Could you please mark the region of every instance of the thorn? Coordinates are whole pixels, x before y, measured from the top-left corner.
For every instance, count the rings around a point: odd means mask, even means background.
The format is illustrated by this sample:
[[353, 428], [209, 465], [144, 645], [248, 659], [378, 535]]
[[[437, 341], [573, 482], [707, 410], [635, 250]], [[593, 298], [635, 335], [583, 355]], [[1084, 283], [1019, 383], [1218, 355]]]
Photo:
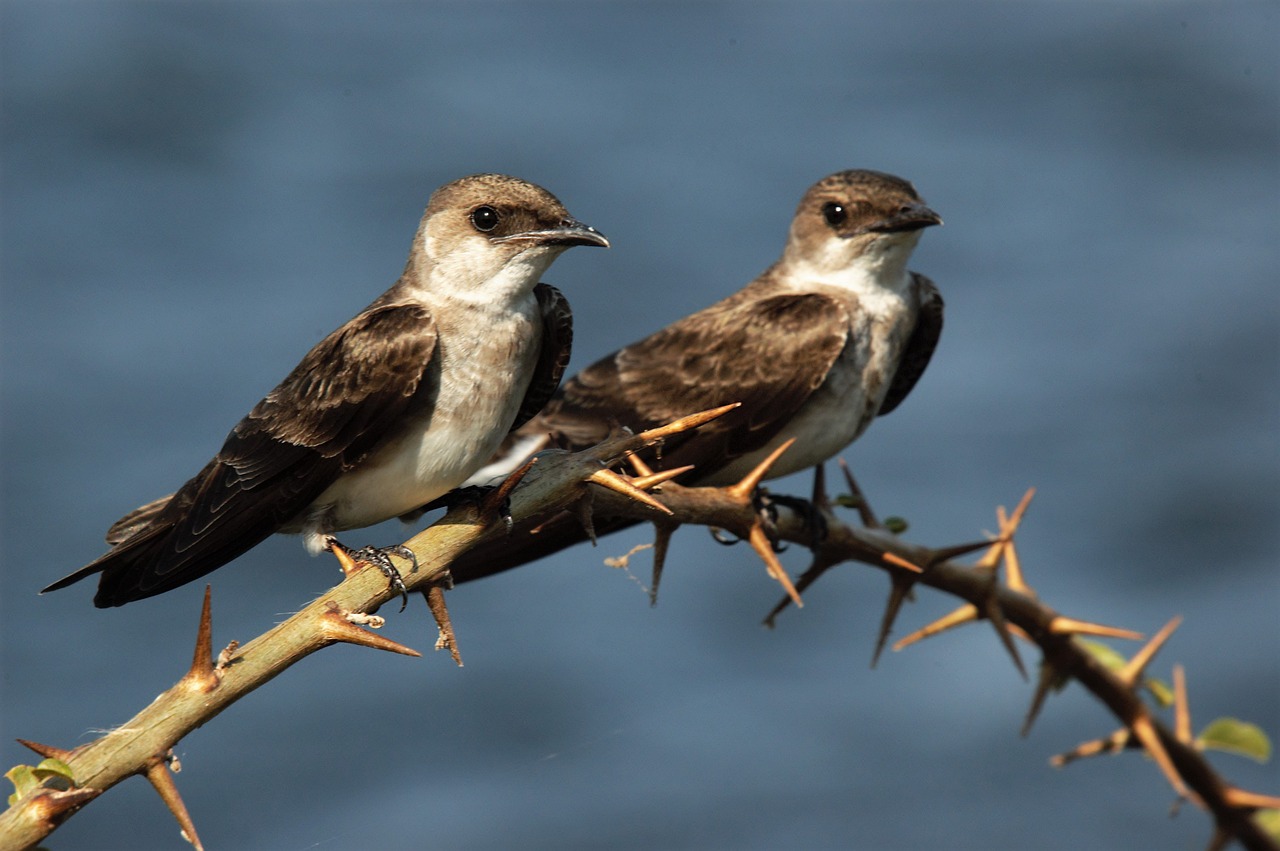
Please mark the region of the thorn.
[[179, 793], [167, 763], [168, 759], [172, 754], [171, 750], [166, 756], [157, 756], [150, 759], [145, 770], [145, 776], [155, 789], [178, 822], [184, 838], [198, 851], [203, 851], [203, 847], [199, 839], [188, 811]]
[[220, 677], [216, 668], [212, 650], [211, 627], [211, 586], [207, 584], [204, 596], [192, 664], [182, 681], [189, 690], [204, 693], [212, 691], [220, 683]]
[[740, 402], [733, 403], [682, 417], [667, 424], [644, 431], [634, 437], [640, 438], [641, 445], [646, 445], [666, 437], [696, 428], [721, 416], [741, 406]]
[[796, 441], [794, 437], [789, 439], [779, 446], [757, 465], [753, 470], [748, 473], [737, 483], [724, 489], [730, 496], [743, 501], [748, 500], [776, 462]]
[[1145, 750], [1157, 764], [1177, 794], [1182, 797], [1190, 797], [1191, 794], [1181, 779], [1150, 718], [1144, 708], [1141, 714], [1130, 722], [1130, 728]]
[[646, 463], [639, 456], [636, 452], [628, 452], [625, 456], [637, 474], [638, 478], [655, 474], [653, 469]]
[[588, 489], [583, 492], [581, 497], [574, 501], [571, 507], [572, 512], [587, 535], [593, 547], [599, 545], [593, 522], [593, 492]]
[[656, 473], [650, 472], [634, 478], [631, 481], [636, 487], [646, 491], [677, 477], [690, 470], [694, 469], [694, 465], [688, 465]]
[[1020, 732], [1021, 738], [1026, 738], [1029, 734], [1034, 723], [1037, 718], [1050, 691], [1063, 681], [1061, 676], [1056, 668], [1046, 660], [1041, 663], [1037, 682], [1030, 705]]
[[1191, 720], [1189, 708], [1184, 667], [1180, 664], [1174, 664], [1173, 670], [1174, 709], [1175, 715], [1175, 734], [1178, 741], [1186, 745], [1192, 745], [1192, 739]]
[[439, 585], [435, 585], [423, 593], [438, 627], [438, 637], [435, 646], [435, 650], [448, 649], [453, 660], [458, 667], [463, 666], [457, 642], [445, 601], [443, 588]]
[[1147, 666], [1159, 650], [1181, 623], [1181, 616], [1177, 616], [1170, 620], [1137, 654], [1132, 657], [1122, 669], [1116, 672], [1116, 676], [1131, 687], [1135, 686], [1141, 678]]
[[360, 569], [357, 565], [355, 561], [344, 548], [330, 546], [328, 547], [339, 563], [339, 567], [345, 577], [349, 577]]
[[1048, 631], [1053, 634], [1068, 635], [1081, 634], [1132, 640], [1143, 640], [1144, 634], [1134, 631], [1081, 621], [1057, 615], [1049, 624]]
[[831, 503], [826, 486], [824, 464], [820, 463], [814, 466], [814, 477], [811, 495], [811, 502], [817, 511], [831, 513]]
[[662, 577], [669, 545], [672, 536], [679, 524], [662, 523], [654, 522], [655, 536], [653, 547], [653, 566], [651, 584], [649, 595], [651, 607], [656, 607], [660, 582]]
[[1246, 809], [1280, 809], [1280, 797], [1251, 792], [1236, 787], [1228, 786], [1223, 792], [1223, 799], [1230, 806]]
[[20, 738], [17, 738], [16, 741], [39, 755], [46, 758], [56, 759], [65, 762], [72, 758], [75, 752], [74, 750], [68, 750]]
[[[841, 563], [841, 560], [835, 560], [822, 556], [820, 552], [815, 552], [813, 561], [809, 568], [801, 575], [795, 583], [796, 594], [801, 594], [821, 576], [831, 568]], [[775, 625], [776, 617], [792, 603], [790, 595], [784, 595], [761, 623], [771, 630]]]
[[503, 509], [513, 491], [527, 475], [538, 460], [538, 456], [534, 455], [529, 458], [518, 468], [506, 477], [499, 486], [486, 494], [479, 507], [481, 518], [494, 518], [504, 513]]
[[879, 529], [883, 527], [856, 482], [845, 460], [841, 457], [838, 462], [848, 487], [857, 504], [857, 510], [864, 526], [868, 528]]
[[987, 618], [991, 623], [996, 632], [999, 639], [1011, 657], [1016, 668], [1024, 680], [1030, 679], [1012, 637], [1010, 629], [996, 595], [996, 587], [993, 576], [990, 594], [984, 604], [984, 610]]
[[319, 619], [319, 632], [328, 643], [341, 642], [417, 657], [422, 656], [419, 652], [408, 647], [368, 631], [348, 621], [337, 605], [331, 602], [326, 613]]
[[606, 468], [602, 468], [589, 475], [588, 481], [614, 491], [646, 505], [668, 516], [672, 515], [671, 510], [647, 493], [634, 485], [622, 476]]
[[[765, 563], [769, 575], [781, 584], [794, 604], [799, 608], [803, 608], [803, 602], [789, 576], [778, 560], [762, 524], [757, 517], [751, 528], [748, 540], [753, 549]], [[789, 442], [781, 448], [785, 449], [793, 440]]]
[[899, 568], [915, 574], [923, 574], [925, 570], [902, 557], [892, 552], [885, 552], [880, 556], [883, 561]]
[[990, 540], [973, 542], [935, 549], [931, 551], [927, 567], [983, 549], [993, 546]]
[[924, 639], [929, 638], [968, 622], [977, 620], [978, 615], [977, 608], [971, 604], [965, 604], [959, 608], [927, 625], [898, 641], [891, 647], [895, 652], [899, 651], [912, 644]]
[[895, 573], [890, 573], [891, 587], [889, 596], [881, 622], [871, 662], [871, 668], [875, 668], [886, 644], [902, 605], [914, 585], [914, 580]]
[[1130, 746], [1132, 736], [1128, 728], [1121, 728], [1106, 738], [1083, 743], [1071, 751], [1051, 757], [1049, 761], [1053, 767], [1062, 767], [1069, 763], [1079, 759], [1095, 756], [1105, 753], [1117, 753]]

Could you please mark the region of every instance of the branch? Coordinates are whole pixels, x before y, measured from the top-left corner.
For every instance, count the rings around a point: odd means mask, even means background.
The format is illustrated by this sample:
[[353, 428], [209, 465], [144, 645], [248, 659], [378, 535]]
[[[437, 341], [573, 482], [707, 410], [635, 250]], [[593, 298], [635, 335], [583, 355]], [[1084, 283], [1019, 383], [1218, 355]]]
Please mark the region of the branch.
[[[41, 755], [65, 765], [66, 771], [54, 770], [0, 814], [0, 850], [31, 848], [82, 807], [125, 778], [141, 774], [151, 780], [179, 821], [187, 838], [197, 849], [202, 848], [171, 778], [172, 749], [183, 736], [216, 717], [227, 707], [317, 650], [341, 641], [418, 657], [418, 652], [362, 628], [380, 626], [382, 620], [372, 613], [397, 595], [377, 569], [351, 571], [346, 580], [273, 629], [245, 645], [228, 647], [216, 661], [212, 658], [210, 605], [208, 592], [199, 630], [194, 663], [186, 675], [128, 722], [105, 735], [70, 751], [30, 742], [22, 742]], [[631, 499], [654, 500], [606, 468], [629, 453], [658, 444], [665, 438], [708, 422], [737, 406], [731, 405], [680, 419], [671, 424], [636, 435], [623, 436], [578, 453], [544, 453], [537, 463], [521, 470], [522, 486], [510, 493], [511, 516], [523, 518], [566, 509], [581, 500], [591, 483], [628, 492]], [[407, 590], [432, 590], [449, 584], [448, 563], [480, 540], [503, 534], [503, 524], [493, 522], [494, 503], [463, 503], [405, 544], [417, 558], [418, 569], [404, 577]], [[659, 512], [646, 504], [647, 517]]]
[[[883, 528], [845, 471], [864, 525], [848, 526], [835, 515], [820, 476], [811, 501], [827, 532], [816, 542], [812, 518], [781, 507], [772, 523], [760, 509], [755, 489], [777, 454], [734, 486], [691, 489], [668, 481], [683, 470], [654, 473], [632, 456], [627, 460], [639, 474], [632, 479], [608, 469], [632, 453], [729, 411], [730, 405], [638, 435], [621, 437], [580, 453], [545, 452], [482, 502], [461, 504], [407, 543], [419, 567], [404, 578], [407, 589], [427, 592], [441, 629], [441, 644], [456, 652], [441, 592], [450, 585], [448, 566], [458, 555], [482, 541], [504, 535], [500, 507], [508, 497], [510, 516], [519, 521], [573, 511], [591, 529], [592, 515], [652, 522], [656, 529], [654, 595], [672, 531], [684, 523], [723, 529], [748, 542], [787, 594], [765, 621], [770, 625], [831, 567], [855, 560], [887, 572], [891, 592], [872, 661], [878, 658], [901, 606], [917, 583], [965, 600], [955, 613], [897, 643], [895, 650], [966, 621], [987, 620], [1019, 670], [1026, 676], [1017, 642], [1035, 644], [1044, 656], [1023, 732], [1027, 733], [1049, 691], [1073, 677], [1110, 709], [1123, 725], [1117, 733], [1055, 760], [1059, 765], [1092, 752], [1134, 746], [1144, 748], [1162, 769], [1180, 799], [1188, 799], [1212, 812], [1217, 830], [1211, 849], [1237, 839], [1250, 849], [1280, 848], [1252, 817], [1258, 809], [1280, 807], [1280, 799], [1233, 788], [1212, 769], [1190, 736], [1183, 676], [1177, 671], [1178, 720], [1174, 732], [1157, 720], [1138, 694], [1144, 668], [1177, 625], [1176, 618], [1124, 667], [1111, 671], [1076, 637], [1083, 634], [1140, 639], [1137, 633], [1065, 617], [1039, 601], [1023, 578], [1013, 539], [1031, 494], [1009, 515], [999, 510], [1000, 533], [993, 538], [952, 547], [930, 548], [910, 543]], [[383, 620], [372, 613], [396, 595], [380, 572], [351, 566], [349, 578], [285, 622], [241, 648], [234, 643], [213, 659], [208, 593], [191, 670], [130, 722], [72, 751], [23, 742], [48, 759], [27, 774], [35, 779], [0, 819], [0, 850], [32, 847], [75, 812], [116, 783], [136, 773], [147, 777], [162, 795], [194, 846], [202, 847], [174, 785], [172, 748], [182, 737], [310, 653], [340, 641], [412, 655], [417, 652], [368, 631]], [[813, 550], [813, 565], [793, 584], [774, 554], [774, 541], [790, 541]], [[956, 562], [959, 555], [986, 550], [973, 566]]]

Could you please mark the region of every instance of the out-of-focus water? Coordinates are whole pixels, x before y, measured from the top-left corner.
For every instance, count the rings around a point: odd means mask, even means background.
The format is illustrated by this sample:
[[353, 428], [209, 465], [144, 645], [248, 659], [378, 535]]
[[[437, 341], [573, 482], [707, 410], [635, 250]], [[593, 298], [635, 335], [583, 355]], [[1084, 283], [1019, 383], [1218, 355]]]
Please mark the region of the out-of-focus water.
[[[215, 451], [229, 427], [317, 341], [394, 281], [430, 190], [467, 172], [501, 170], [542, 183], [615, 242], [612, 252], [570, 252], [547, 275], [575, 304], [577, 366], [738, 288], [777, 257], [793, 207], [808, 184], [837, 169], [868, 166], [908, 176], [948, 223], [927, 233], [912, 266], [936, 279], [948, 302], [947, 329], [934, 363], [910, 400], [846, 454], [877, 509], [911, 518], [913, 539], [942, 544], [973, 539], [1030, 485], [1039, 489], [1019, 544], [1032, 584], [1064, 613], [1151, 632], [1177, 613], [1187, 618], [1151, 673], [1186, 664], [1196, 725], [1230, 713], [1280, 733], [1280, 534], [1280, 70], [1276, 3], [741, 3], [543, 4], [7, 2], [1, 7], [3, 352], [2, 764], [31, 760], [13, 736], [69, 746], [128, 718], [182, 673], [194, 634], [201, 584], [117, 610], [93, 610], [90, 584], [38, 599], [35, 590], [102, 552], [101, 533], [120, 513], [179, 484]], [[698, 529], [678, 534], [656, 611], [631, 577], [600, 564], [643, 538], [620, 538], [456, 591], [450, 599], [467, 667], [340, 648], [310, 658], [182, 742], [180, 786], [208, 848], [1203, 848], [1212, 828], [1194, 807], [1168, 819], [1172, 794], [1151, 763], [1132, 753], [1053, 771], [1047, 756], [1113, 730], [1115, 721], [1075, 686], [1050, 702], [1029, 740], [1016, 736], [1029, 695], [986, 626], [971, 627], [867, 667], [886, 584], [878, 572], [851, 566], [826, 579], [770, 633], [757, 625], [778, 594], [747, 550], [718, 548]], [[216, 642], [252, 638], [337, 580], [332, 565], [279, 538], [213, 575]], [[142, 780], [121, 785], [68, 823], [49, 844], [62, 849], [181, 847], [175, 825]], [[1214, 763], [1244, 786], [1277, 793], [1280, 770], [1225, 756]], [[418, 604], [387, 627], [390, 636], [427, 650], [435, 634]], [[903, 614], [899, 635], [951, 607], [927, 591]], [[398, 541], [394, 523], [350, 543]]]

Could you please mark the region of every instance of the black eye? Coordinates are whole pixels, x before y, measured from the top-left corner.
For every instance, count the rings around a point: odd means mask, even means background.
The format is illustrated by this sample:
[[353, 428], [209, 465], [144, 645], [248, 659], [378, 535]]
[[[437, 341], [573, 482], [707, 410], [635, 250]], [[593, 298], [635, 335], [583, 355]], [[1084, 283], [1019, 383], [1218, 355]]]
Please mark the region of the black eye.
[[476, 229], [481, 232], [486, 233], [493, 231], [498, 225], [500, 217], [498, 212], [492, 207], [486, 205], [476, 208], [470, 215], [471, 222]]
[[842, 205], [835, 202], [828, 202], [823, 206], [822, 211], [824, 217], [827, 223], [833, 227], [837, 227], [843, 224], [847, 218], [847, 209]]

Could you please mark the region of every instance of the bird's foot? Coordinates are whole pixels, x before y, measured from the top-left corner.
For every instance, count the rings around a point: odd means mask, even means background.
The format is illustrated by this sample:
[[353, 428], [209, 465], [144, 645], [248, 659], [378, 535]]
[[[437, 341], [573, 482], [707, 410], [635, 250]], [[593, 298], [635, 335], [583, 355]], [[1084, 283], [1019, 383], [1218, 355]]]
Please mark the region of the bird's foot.
[[771, 538], [776, 536], [777, 506], [781, 505], [789, 508], [801, 517], [805, 528], [810, 534], [810, 548], [816, 550], [828, 537], [828, 525], [822, 512], [812, 501], [799, 497], [784, 495], [771, 495], [761, 489], [758, 497], [767, 507], [770, 524], [766, 524], [766, 530], [772, 533]]
[[410, 562], [414, 572], [418, 567], [417, 559], [413, 551], [402, 545], [383, 547], [367, 546], [357, 550], [344, 545], [333, 536], [325, 536], [325, 549], [333, 552], [339, 561], [344, 573], [348, 575], [358, 569], [360, 564], [370, 565], [376, 568], [388, 578], [391, 589], [402, 598], [401, 613], [406, 609], [408, 599], [406, 586], [400, 573], [391, 560], [390, 556], [395, 555]]
[[[778, 505], [789, 507], [803, 518], [806, 527], [811, 531], [811, 542], [815, 549], [825, 540], [828, 531], [826, 522], [821, 512], [808, 500], [798, 497], [783, 495], [773, 495], [763, 488], [757, 488], [751, 495], [752, 504], [756, 512], [759, 524], [774, 552], [784, 552], [787, 546], [779, 541], [777, 531]], [[720, 529], [712, 527], [711, 533], [714, 540], [724, 545], [735, 545], [740, 539]]]

